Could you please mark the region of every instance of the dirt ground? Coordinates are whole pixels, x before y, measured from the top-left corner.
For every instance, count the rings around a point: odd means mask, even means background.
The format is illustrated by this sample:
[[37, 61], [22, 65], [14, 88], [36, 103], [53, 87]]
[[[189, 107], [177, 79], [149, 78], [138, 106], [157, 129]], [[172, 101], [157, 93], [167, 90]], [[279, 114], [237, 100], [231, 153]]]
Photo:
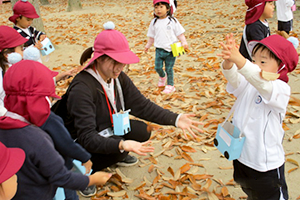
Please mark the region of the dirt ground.
[[[56, 50], [48, 57], [43, 57], [43, 63], [54, 70], [62, 71], [79, 66], [79, 59], [82, 52], [88, 47], [92, 46], [96, 35], [103, 30], [103, 24], [108, 21], [113, 21], [116, 25], [116, 29], [122, 32], [126, 37], [132, 50], [140, 57], [140, 63], [128, 66], [125, 71], [144, 95], [163, 107], [178, 113], [192, 113], [196, 114], [195, 120], [203, 121], [203, 134], [198, 133], [198, 138], [186, 140], [182, 138], [182, 130], [171, 127], [165, 127], [155, 126], [152, 136], [153, 145], [156, 149], [153, 154], [141, 157], [138, 165], [131, 167], [109, 168], [114, 172], [120, 170], [127, 179], [118, 187], [110, 183], [100, 190], [107, 189], [115, 195], [114, 199], [142, 199], [136, 196], [145, 193], [155, 199], [161, 199], [168, 196], [173, 199], [228, 199], [244, 199], [246, 195], [242, 191], [232, 180], [232, 162], [227, 160], [212, 145], [212, 141], [216, 132], [217, 124], [223, 121], [235, 99], [225, 91], [226, 83], [219, 66], [221, 59], [215, 55], [220, 52], [219, 42], [223, 41], [225, 35], [232, 32], [240, 43], [244, 22], [245, 9], [244, 1], [228, 0], [179, 0], [175, 16], [186, 30], [186, 36], [191, 52], [177, 58], [175, 66], [175, 82], [176, 92], [171, 95], [162, 95], [161, 90], [156, 87], [158, 76], [154, 69], [154, 46], [147, 53], [143, 52], [147, 39], [147, 32], [149, 24], [152, 18], [153, 8], [151, 0], [101, 0], [81, 0], [83, 7], [81, 11], [66, 12], [67, 0], [50, 0], [50, 5], [40, 7], [42, 17], [47, 35], [55, 45]], [[289, 191], [290, 199], [300, 199], [299, 184], [300, 172], [298, 168], [300, 160], [299, 140], [300, 126], [300, 101], [294, 100], [289, 104], [284, 126], [286, 134], [283, 142], [286, 154], [286, 178]], [[290, 84], [292, 91], [292, 98], [300, 99], [299, 78], [300, 69], [298, 65], [297, 70], [290, 74]], [[8, 19], [12, 12], [10, 3], [0, 5], [0, 24], [12, 26]], [[300, 13], [298, 9], [294, 14], [294, 30], [291, 34], [298, 37], [300, 25], [299, 20]], [[271, 32], [275, 33], [277, 27], [276, 12], [274, 18], [269, 20]], [[68, 80], [58, 85], [57, 92], [61, 95], [67, 89]], [[191, 177], [197, 177], [195, 183]], [[192, 194], [197, 196], [188, 196], [187, 193]], [[197, 190], [197, 184], [202, 185]]]

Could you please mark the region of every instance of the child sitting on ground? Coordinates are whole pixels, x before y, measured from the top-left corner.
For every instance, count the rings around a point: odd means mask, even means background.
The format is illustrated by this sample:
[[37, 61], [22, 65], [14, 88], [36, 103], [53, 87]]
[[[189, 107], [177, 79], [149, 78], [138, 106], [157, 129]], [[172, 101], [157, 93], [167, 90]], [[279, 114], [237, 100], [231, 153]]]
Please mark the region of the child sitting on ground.
[[272, 35], [260, 41], [253, 42], [249, 45], [254, 47], [252, 53], [252, 63], [241, 55], [232, 36], [226, 36], [226, 43], [221, 43], [223, 49], [220, 55], [224, 60], [222, 66], [224, 75], [228, 81], [227, 91], [238, 98], [239, 102], [236, 106], [233, 119], [233, 124], [242, 130], [246, 139], [239, 159], [233, 161], [234, 169], [234, 180], [241, 185], [244, 192], [248, 195], [248, 199], [288, 199], [288, 195], [284, 172], [285, 155], [282, 144], [284, 133], [282, 125], [291, 92], [288, 83], [288, 77], [287, 73], [292, 71], [296, 68], [298, 61], [298, 55], [292, 43], [278, 35]]
[[18, 147], [24, 150], [26, 154], [25, 162], [18, 174], [18, 180], [19, 186], [15, 198], [18, 199], [36, 199], [51, 200], [54, 196], [57, 187], [67, 188], [73, 190], [83, 190], [87, 187], [93, 185], [102, 185], [110, 178], [111, 174], [100, 172], [96, 172], [92, 175], [86, 176], [79, 173], [73, 173], [64, 166], [64, 160], [55, 149], [50, 136], [37, 126], [43, 125], [48, 120], [50, 112], [50, 106], [49, 97], [59, 98], [55, 93], [55, 86], [52, 78], [58, 73], [49, 70], [46, 66], [38, 62], [29, 60], [23, 60], [9, 67], [5, 75], [3, 84], [6, 95], [4, 100], [4, 104], [7, 109], [6, 116], [0, 117], [0, 141], [7, 146], [11, 146]]
[[0, 200], [9, 200], [13, 198], [16, 193], [18, 184], [17, 181], [17, 176], [16, 174], [22, 166], [24, 162], [25, 158], [25, 154], [23, 150], [19, 148], [7, 148], [4, 144], [0, 142], [0, 161], [1, 159], [0, 166]]

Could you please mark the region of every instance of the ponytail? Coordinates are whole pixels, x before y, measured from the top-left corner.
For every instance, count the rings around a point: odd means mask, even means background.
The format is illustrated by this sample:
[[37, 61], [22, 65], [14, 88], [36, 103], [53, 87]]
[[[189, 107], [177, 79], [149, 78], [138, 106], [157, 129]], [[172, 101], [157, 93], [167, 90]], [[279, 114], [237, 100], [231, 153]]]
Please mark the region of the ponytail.
[[91, 58], [93, 51], [94, 53], [93, 47], [90, 47], [86, 49], [82, 54], [80, 60], [80, 65], [83, 65], [87, 60]]

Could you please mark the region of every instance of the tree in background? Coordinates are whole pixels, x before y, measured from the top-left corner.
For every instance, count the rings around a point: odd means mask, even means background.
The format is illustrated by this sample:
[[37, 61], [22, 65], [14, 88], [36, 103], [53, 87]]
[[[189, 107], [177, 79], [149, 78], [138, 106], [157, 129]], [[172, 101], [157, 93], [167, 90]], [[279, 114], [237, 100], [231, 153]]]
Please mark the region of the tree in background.
[[68, 0], [68, 6], [67, 11], [69, 12], [74, 10], [78, 10], [82, 9], [82, 6], [80, 0]]

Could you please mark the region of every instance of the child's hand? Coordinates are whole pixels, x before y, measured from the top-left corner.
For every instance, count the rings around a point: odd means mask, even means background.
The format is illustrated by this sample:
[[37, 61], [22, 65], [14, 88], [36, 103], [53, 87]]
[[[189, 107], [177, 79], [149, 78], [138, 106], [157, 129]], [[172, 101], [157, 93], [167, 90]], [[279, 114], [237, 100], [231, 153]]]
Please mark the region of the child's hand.
[[144, 52], [148, 52], [148, 49], [150, 48], [145, 47]]
[[40, 50], [42, 50], [43, 45], [42, 45], [40, 41], [37, 41], [37, 43], [35, 45], [36, 48]]
[[39, 41], [42, 41], [48, 36], [44, 35], [40, 35], [40, 37]]
[[63, 72], [59, 73], [56, 77], [56, 82], [58, 82], [67, 78], [71, 76], [74, 76], [76, 74], [77, 70], [78, 69], [73, 69]]
[[89, 176], [90, 181], [88, 185], [88, 186], [95, 185], [103, 185], [111, 178], [112, 174], [111, 173], [101, 172], [103, 171], [99, 171]]
[[246, 61], [246, 60], [241, 54], [239, 51], [238, 46], [236, 43], [232, 33], [231, 34], [226, 36], [226, 41], [225, 45], [223, 42], [220, 43], [223, 48], [221, 54], [216, 54], [221, 57], [225, 60], [224, 64], [228, 66], [233, 64], [234, 62], [237, 66], [239, 70], [240, 69], [245, 65]]
[[189, 44], [184, 44], [183, 47], [185, 51], [189, 52], [188, 45]]
[[89, 161], [88, 159], [88, 161], [82, 164], [82, 167], [83, 165], [86, 169], [86, 173], [84, 174], [89, 174], [91, 170], [93, 164], [90, 159]]

